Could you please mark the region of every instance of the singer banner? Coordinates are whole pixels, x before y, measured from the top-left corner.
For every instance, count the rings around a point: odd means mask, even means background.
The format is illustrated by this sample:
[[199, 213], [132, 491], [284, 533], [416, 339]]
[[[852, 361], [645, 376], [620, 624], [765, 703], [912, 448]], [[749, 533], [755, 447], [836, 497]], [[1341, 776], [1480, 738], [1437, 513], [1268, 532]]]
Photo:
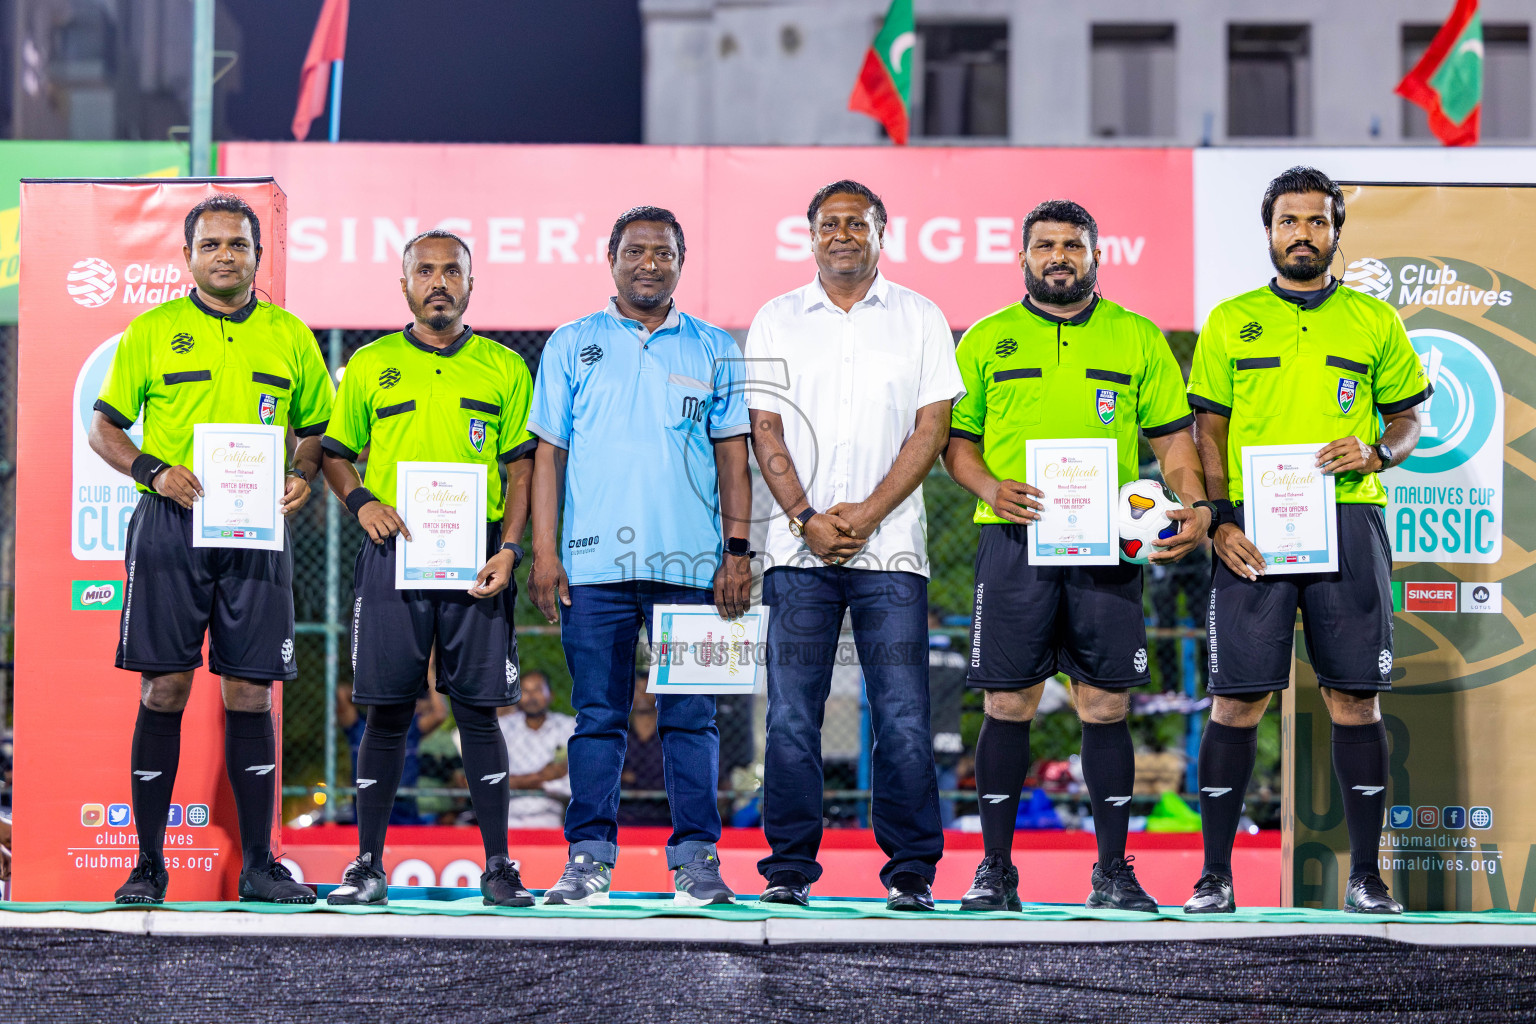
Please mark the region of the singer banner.
[[[255, 283], [261, 297], [283, 304], [286, 260], [284, 195], [271, 179], [23, 180], [22, 189], [17, 440], [15, 714], [13, 896], [22, 900], [107, 900], [138, 858], [128, 779], [130, 743], [140, 698], [140, 677], [113, 667], [125, 582], [124, 537], [138, 497], [131, 479], [112, 470], [91, 451], [86, 440], [93, 405], [124, 329], [136, 315], [186, 293], [194, 286], [183, 254], [185, 214], [213, 191], [233, 191], [248, 201], [261, 220], [264, 257]], [[220, 681], [199, 669], [183, 723], [181, 754], [165, 847], [174, 900], [232, 898], [240, 864], [236, 817], [224, 767]]]
[[[1536, 909], [1536, 814], [1529, 796], [1536, 785], [1536, 755], [1528, 726], [1536, 715], [1536, 580], [1528, 570], [1536, 543], [1536, 517], [1517, 513], [1536, 499], [1536, 254], [1526, 240], [1536, 227], [1536, 187], [1359, 184], [1346, 187], [1348, 263], [1335, 267], [1345, 284], [1395, 306], [1435, 388], [1432, 398], [1419, 408], [1423, 436], [1409, 459], [1383, 476], [1389, 498], [1385, 522], [1394, 550], [1395, 637], [1390, 659], [1392, 691], [1380, 700], [1390, 742], [1390, 779], [1378, 865], [1396, 897], [1410, 910]], [[1296, 680], [1284, 703], [1285, 825], [1282, 889], [1287, 905], [1338, 907], [1350, 861], [1340, 793], [1330, 762], [1330, 722], [1298, 634]]]

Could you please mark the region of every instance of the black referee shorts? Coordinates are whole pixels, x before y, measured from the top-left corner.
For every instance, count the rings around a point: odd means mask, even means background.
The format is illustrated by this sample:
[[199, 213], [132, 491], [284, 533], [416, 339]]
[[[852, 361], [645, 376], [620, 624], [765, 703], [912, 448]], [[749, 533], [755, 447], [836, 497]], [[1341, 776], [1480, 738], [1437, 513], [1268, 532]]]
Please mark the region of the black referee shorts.
[[[365, 539], [355, 562], [352, 642], [353, 702], [362, 706], [411, 703], [426, 696], [429, 656], [437, 648], [436, 686], [456, 701], [471, 705], [497, 707], [515, 705], [521, 698], [519, 659], [512, 615], [517, 591], [515, 581], [493, 598], [474, 598], [462, 590], [399, 590], [395, 588], [396, 537], [381, 545]], [[501, 523], [491, 523], [487, 530], [487, 558], [501, 548]]]
[[[1210, 601], [1208, 691], [1218, 695], [1257, 694], [1286, 689], [1289, 683], [1296, 615], [1300, 609], [1308, 657], [1321, 686], [1343, 690], [1389, 691], [1393, 644], [1393, 617], [1390, 585], [1391, 549], [1381, 506], [1346, 502], [1338, 505], [1340, 566], [1337, 572], [1266, 575], [1255, 581], [1241, 579], [1216, 557]], [[1238, 506], [1238, 526], [1242, 526], [1243, 507]]]
[[295, 679], [292, 546], [286, 535], [283, 551], [250, 550], [192, 546], [192, 513], [168, 497], [144, 493], [133, 514], [126, 538], [127, 582], [115, 665], [119, 668], [153, 676], [194, 670], [201, 665], [205, 632], [209, 640], [209, 665], [211, 672], [258, 682]]
[[1129, 689], [1149, 682], [1140, 565], [1122, 562], [1111, 566], [1030, 565], [1026, 527], [1012, 524], [982, 525], [976, 557], [973, 623], [967, 684], [975, 688], [1011, 690], [1032, 686], [1062, 671], [1072, 679], [1106, 689]]

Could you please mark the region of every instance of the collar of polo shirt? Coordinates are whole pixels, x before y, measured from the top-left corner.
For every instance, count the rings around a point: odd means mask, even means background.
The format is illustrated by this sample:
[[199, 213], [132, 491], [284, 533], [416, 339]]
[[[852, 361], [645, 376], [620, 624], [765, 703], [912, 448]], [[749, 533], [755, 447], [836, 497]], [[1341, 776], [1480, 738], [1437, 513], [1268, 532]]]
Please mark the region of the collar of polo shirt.
[[421, 341], [413, 333], [413, 325], [408, 325], [403, 329], [403, 334], [406, 340], [415, 347], [427, 353], [446, 357], [450, 357], [461, 351], [473, 334], [472, 328], [466, 325], [457, 339], [449, 345], [443, 348], [437, 348]]
[[1088, 305], [1070, 317], [1061, 317], [1041, 309], [1035, 304], [1030, 296], [1026, 295], [1022, 300], [1023, 307], [1033, 314], [1053, 324], [1072, 326], [1081, 326], [1089, 321], [1098, 305], [1100, 296], [1095, 294]]
[[[639, 321], [627, 318], [619, 311], [616, 296], [611, 296], [605, 311], [608, 315], [627, 327], [644, 331], [644, 326]], [[670, 307], [668, 313], [662, 324], [655, 331], [649, 332], [649, 336], [654, 336], [668, 330], [679, 328], [681, 323], [676, 300], [670, 300]]]
[[[855, 306], [870, 302], [877, 302], [882, 305], [889, 306], [889, 288], [886, 278], [877, 270], [866, 295]], [[819, 306], [839, 313], [843, 312], [830, 298], [827, 294], [818, 272], [812, 279], [813, 296], [806, 307], [807, 312]]]
[[188, 297], [196, 308], [205, 314], [216, 319], [227, 320], [234, 323], [244, 323], [257, 308], [258, 300], [253, 288], [248, 302], [238, 310], [233, 313], [222, 313], [207, 306], [200, 298], [195, 287], [188, 293]]
[[1270, 291], [1282, 300], [1298, 306], [1307, 311], [1315, 310], [1330, 298], [1339, 286], [1339, 280], [1335, 278], [1331, 279], [1329, 284], [1322, 289], [1312, 292], [1299, 292], [1279, 287], [1277, 278], [1272, 278], [1269, 284]]

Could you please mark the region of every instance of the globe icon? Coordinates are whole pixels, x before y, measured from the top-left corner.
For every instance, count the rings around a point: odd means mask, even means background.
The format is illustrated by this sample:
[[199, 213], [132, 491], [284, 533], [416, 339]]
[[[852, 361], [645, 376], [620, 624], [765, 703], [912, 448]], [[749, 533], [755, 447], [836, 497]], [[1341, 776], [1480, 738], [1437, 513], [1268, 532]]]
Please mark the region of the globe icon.
[[1393, 277], [1390, 268], [1375, 258], [1362, 258], [1348, 263], [1343, 278], [1343, 284], [1363, 293], [1385, 300], [1389, 298], [1393, 283]]
[[118, 283], [114, 268], [103, 259], [93, 257], [76, 262], [71, 268], [66, 279], [68, 293], [76, 303], [89, 308], [99, 307], [109, 302], [115, 293]]

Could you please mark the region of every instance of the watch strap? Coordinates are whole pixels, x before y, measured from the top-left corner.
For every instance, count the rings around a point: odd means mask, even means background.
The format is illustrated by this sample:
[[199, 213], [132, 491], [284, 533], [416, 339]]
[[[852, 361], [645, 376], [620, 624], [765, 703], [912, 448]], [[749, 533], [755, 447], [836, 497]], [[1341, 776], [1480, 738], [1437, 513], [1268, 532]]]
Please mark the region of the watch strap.
[[508, 541], [502, 544], [500, 550], [503, 551], [511, 551], [514, 556], [514, 570], [519, 566], [524, 557], [524, 552], [520, 545], [515, 542]]

